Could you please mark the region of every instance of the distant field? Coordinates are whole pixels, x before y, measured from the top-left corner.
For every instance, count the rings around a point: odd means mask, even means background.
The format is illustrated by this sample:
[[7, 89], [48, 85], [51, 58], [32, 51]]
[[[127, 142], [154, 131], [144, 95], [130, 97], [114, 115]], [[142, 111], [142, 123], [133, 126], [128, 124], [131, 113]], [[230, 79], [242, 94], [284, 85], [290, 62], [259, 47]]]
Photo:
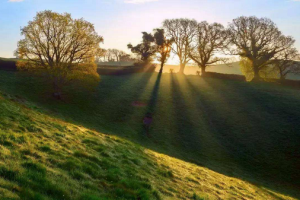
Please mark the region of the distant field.
[[97, 64], [99, 65], [97, 66], [101, 66], [99, 67], [104, 66], [133, 66], [134, 64], [134, 62], [101, 62]]
[[[33, 102], [52, 116], [105, 133], [122, 137], [159, 152], [206, 167], [219, 173], [251, 182], [259, 187], [266, 188], [300, 198], [299, 190], [300, 184], [300, 151], [299, 147], [300, 137], [300, 91], [274, 84], [262, 83], [258, 84], [229, 80], [224, 80], [194, 76], [179, 76], [175, 74], [164, 74], [160, 77], [157, 73], [146, 73], [122, 76], [101, 76], [102, 80], [94, 94], [83, 93], [77, 88], [69, 88], [69, 91], [74, 90], [75, 94], [71, 95], [62, 102], [52, 101], [47, 94], [47, 90], [42, 81], [24, 77], [14, 73], [0, 71], [0, 91], [15, 95]], [[148, 110], [154, 114], [154, 121], [151, 130], [152, 138], [146, 138], [142, 126], [142, 120]], [[142, 106], [136, 106], [136, 102], [139, 102]], [[280, 197], [273, 195], [275, 199]]]
[[[243, 75], [240, 69], [239, 62], [235, 62], [228, 64], [224, 64], [208, 67], [207, 70], [209, 72], [213, 72], [227, 74]], [[14, 58], [0, 58], [0, 69], [8, 70], [12, 71], [16, 70], [15, 63], [18, 59]], [[102, 63], [98, 63], [98, 67], [103, 67], [101, 66], [110, 67], [121, 67], [132, 66], [135, 64], [132, 62], [100, 62]], [[185, 74], [188, 75], [195, 75], [197, 71], [200, 71], [199, 67], [195, 66], [188, 65], [185, 69]], [[165, 73], [169, 73], [171, 68], [172, 69], [176, 72], [180, 71], [179, 70], [179, 66], [177, 65], [165, 65], [164, 68], [163, 72]], [[287, 79], [294, 80], [300, 80], [300, 75], [288, 75]], [[159, 64], [158, 66], [157, 64], [156, 71], [158, 72], [160, 68]]]
[[[234, 62], [234, 63], [218, 65], [209, 67], [207, 69], [208, 72], [213, 72], [226, 74], [230, 74], [243, 75], [240, 68], [239, 63], [240, 62]], [[186, 66], [185, 73], [185, 74], [190, 75], [195, 75], [197, 71], [200, 71], [199, 67], [195, 66]], [[178, 70], [179, 72], [179, 66], [177, 65], [166, 65], [164, 68], [164, 72], [167, 73], [171, 70], [169, 69], [174, 69], [176, 73]], [[296, 80], [300, 80], [300, 75], [289, 75], [287, 78], [287, 79]], [[158, 65], [156, 70], [157, 72], [159, 71], [159, 67]]]

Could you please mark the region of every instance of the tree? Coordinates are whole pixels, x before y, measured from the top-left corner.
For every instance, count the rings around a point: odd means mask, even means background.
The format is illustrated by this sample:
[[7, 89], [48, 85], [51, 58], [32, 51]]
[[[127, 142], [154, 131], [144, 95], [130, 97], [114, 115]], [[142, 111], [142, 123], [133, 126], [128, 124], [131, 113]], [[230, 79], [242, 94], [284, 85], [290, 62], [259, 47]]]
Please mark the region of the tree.
[[173, 53], [175, 53], [179, 58], [180, 64], [180, 68], [179, 73], [183, 74], [186, 64], [191, 60], [189, 56], [190, 53], [192, 49], [192, 45], [193, 40], [196, 35], [197, 25], [197, 21], [188, 19], [184, 19], [180, 18], [182, 19], [175, 19], [165, 20], [163, 23], [163, 28], [166, 30], [167, 36], [174, 39], [174, 44], [175, 44], [172, 48]]
[[125, 54], [120, 56], [120, 61], [123, 62], [133, 62], [137, 60], [134, 58], [129, 54]]
[[44, 11], [42, 12], [38, 12], [34, 20], [29, 22], [27, 26], [21, 29], [21, 33], [25, 38], [19, 41], [17, 52], [20, 57], [25, 60], [18, 63], [19, 68], [28, 70], [30, 72], [38, 73], [47, 77], [53, 83], [54, 95], [58, 98], [60, 98], [63, 87], [67, 84], [73, 81], [77, 81], [82, 83], [95, 84], [100, 80], [94, 60], [101, 50], [99, 46], [103, 39], [102, 37], [97, 34], [92, 24], [82, 19], [72, 19], [70, 14], [61, 14], [50, 11]]
[[158, 61], [162, 62], [161, 63], [161, 67], [159, 73], [162, 73], [164, 65], [167, 61], [170, 56], [171, 48], [172, 44], [173, 44], [174, 40], [173, 38], [169, 39], [166, 38], [164, 29], [156, 29], [153, 31], [155, 31], [154, 35], [157, 51], [159, 55], [158, 56]]
[[[239, 65], [240, 65], [242, 73], [243, 73], [246, 78], [246, 81], [252, 81], [254, 77], [254, 72], [252, 67], [252, 63], [246, 58], [241, 58]], [[267, 65], [259, 71], [259, 77], [261, 77], [263, 79], [274, 79], [278, 78], [278, 71], [271, 65]]]
[[112, 49], [110, 50], [112, 54], [118, 63], [119, 62], [121, 61], [121, 57], [127, 55], [124, 51], [116, 49]]
[[114, 57], [115, 57], [114, 52], [113, 54], [113, 49], [107, 49], [106, 53], [105, 54], [106, 59], [108, 62], [112, 62], [116, 61]]
[[107, 50], [105, 49], [100, 49], [100, 50], [97, 56], [96, 57], [96, 62], [98, 63], [106, 60]]
[[277, 54], [291, 47], [295, 42], [293, 38], [285, 36], [280, 32], [276, 26], [271, 20], [266, 18], [248, 17], [240, 17], [233, 20], [233, 22], [229, 24], [228, 32], [230, 36], [230, 42], [234, 45], [231, 50], [231, 54], [238, 55], [242, 58], [248, 59], [254, 74], [253, 80], [260, 80], [259, 72], [269, 64], [270, 60], [274, 58]]
[[128, 48], [132, 51], [131, 52], [136, 54], [140, 56], [141, 60], [145, 63], [149, 63], [151, 61], [151, 57], [156, 53], [156, 49], [154, 45], [153, 46], [154, 39], [153, 35], [151, 33], [143, 32], [142, 31], [143, 37], [142, 43], [141, 43], [136, 46], [131, 45], [133, 44], [128, 44]]
[[278, 73], [280, 78], [280, 80], [285, 80], [287, 75], [290, 74], [300, 74], [300, 64], [299, 59], [300, 61], [300, 55], [296, 48], [289, 48], [285, 50], [281, 52], [280, 52], [274, 60], [272, 60], [271, 64]]
[[216, 23], [210, 24], [205, 21], [202, 22], [197, 25], [197, 33], [195, 39], [195, 44], [191, 51], [190, 50], [189, 57], [201, 68], [201, 72], [202, 76], [204, 76], [206, 71], [207, 66], [215, 64], [221, 61], [225, 61], [225, 59], [220, 57], [216, 57], [215, 54], [223, 50], [228, 44], [228, 36], [227, 32], [223, 26], [222, 24]]

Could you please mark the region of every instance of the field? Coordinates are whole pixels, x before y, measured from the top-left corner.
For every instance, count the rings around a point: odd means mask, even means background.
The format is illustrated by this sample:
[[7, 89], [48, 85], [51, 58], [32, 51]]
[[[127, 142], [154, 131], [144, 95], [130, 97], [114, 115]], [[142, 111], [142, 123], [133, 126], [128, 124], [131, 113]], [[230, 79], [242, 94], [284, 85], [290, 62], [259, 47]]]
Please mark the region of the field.
[[[118, 73], [127, 74], [136, 72], [135, 70], [125, 69], [129, 66], [133, 66], [133, 62], [102, 62], [97, 64], [99, 68], [103, 68], [112, 69], [110, 70], [98, 70], [98, 72], [105, 75], [110, 74], [114, 74], [116, 69], [117, 70], [121, 71]], [[207, 72], [212, 72], [224, 74], [243, 75], [241, 71], [241, 66], [240, 68], [239, 62], [231, 62], [233, 63], [224, 64], [220, 64], [212, 66], [207, 67]], [[15, 65], [15, 62], [19, 59], [11, 58], [1, 58], [0, 56], [0, 70], [12, 71], [16, 71], [17, 69]], [[200, 70], [198, 66], [191, 65], [187, 65], [185, 69], [185, 74], [188, 75], [196, 75], [198, 70], [199, 72]], [[164, 68], [163, 73], [169, 73], [171, 68], [174, 72], [178, 72], [179, 70], [179, 65], [165, 65]], [[300, 80], [300, 75], [290, 74], [288, 74], [287, 77], [288, 80]], [[157, 65], [156, 66], [156, 72], [159, 72], [161, 66]], [[120, 69], [124, 69], [123, 71]]]
[[[220, 64], [212, 66], [207, 67], [207, 71], [210, 72], [214, 72], [219, 73], [226, 74], [243, 75], [240, 67], [239, 62], [231, 62], [233, 63], [224, 64]], [[200, 71], [199, 67], [195, 66], [186, 66], [185, 73], [185, 74], [190, 75], [195, 75], [196, 73], [196, 71]], [[179, 70], [179, 66], [175, 65], [166, 65], [164, 69], [164, 72], [169, 72], [170, 70], [171, 69], [175, 69], [173, 70], [178, 71]], [[291, 74], [287, 74], [287, 79], [292, 80], [300, 80], [300, 75]], [[159, 70], [159, 68], [157, 68], [157, 73]]]
[[[0, 90], [7, 95], [6, 99], [11, 99], [7, 106], [2, 106], [1, 110], [8, 109], [1, 122], [4, 138], [7, 131], [17, 139], [22, 136], [21, 131], [29, 128], [20, 129], [18, 114], [20, 108], [12, 100], [26, 106], [20, 110], [29, 124], [34, 124], [39, 128], [33, 128], [34, 132], [41, 130], [42, 136], [32, 134], [27, 130], [25, 147], [33, 150], [23, 155], [20, 148], [24, 148], [13, 139], [2, 140], [3, 152], [7, 152], [6, 159], [16, 156], [19, 163], [22, 156], [28, 157], [25, 163], [20, 163], [21, 167], [16, 169], [30, 174], [31, 167], [41, 170], [42, 175], [61, 172], [63, 164], [70, 157], [72, 165], [78, 161], [81, 166], [85, 160], [103, 159], [102, 153], [108, 155], [109, 163], [116, 163], [117, 172], [109, 172], [108, 176], [112, 176], [112, 183], [96, 183], [97, 187], [106, 188], [118, 187], [127, 191], [127, 183], [122, 184], [119, 179], [114, 179], [112, 173], [117, 173], [119, 177], [132, 173], [137, 176], [136, 180], [147, 182], [145, 188], [140, 188], [142, 184], [132, 183], [130, 195], [137, 197], [143, 190], [151, 200], [155, 196], [199, 199], [229, 198], [262, 199], [286, 199], [278, 193], [296, 198], [300, 197], [299, 191], [300, 183], [300, 151], [299, 147], [300, 135], [299, 119], [300, 115], [300, 92], [291, 88], [265, 83], [250, 83], [193, 76], [181, 76], [174, 74], [147, 73], [121, 76], [103, 76], [98, 88], [92, 93], [87, 93], [75, 88], [69, 88], [70, 94], [61, 102], [53, 100], [47, 93], [47, 89], [42, 80], [21, 76], [16, 73], [0, 71]], [[73, 174], [63, 175], [55, 175], [54, 182], [64, 178], [70, 182], [62, 190], [68, 191], [73, 183], [75, 188], [82, 187], [83, 182], [89, 180], [97, 181], [100, 177], [93, 177], [93, 172], [80, 171]], [[154, 120], [150, 133], [151, 137], [146, 137], [142, 125], [142, 120], [146, 112], [152, 112]], [[27, 184], [33, 195], [34, 186], [21, 179], [13, 180], [20, 185]], [[125, 160], [129, 160], [128, 168], [122, 169], [121, 156]], [[64, 128], [54, 128], [59, 125], [47, 125], [53, 119]], [[95, 182], [91, 182], [86, 192], [90, 190], [95, 191]], [[98, 156], [96, 146], [105, 145]], [[240, 191], [236, 191], [236, 185], [231, 187], [231, 183], [236, 184], [241, 183]], [[202, 175], [197, 169], [208, 170], [206, 175]], [[96, 132], [117, 136], [118, 138], [105, 136]], [[60, 134], [63, 134], [71, 140], [61, 139]], [[12, 148], [5, 146], [6, 142], [14, 144]], [[178, 159], [171, 158], [154, 152], [162, 153]], [[27, 104], [31, 106], [27, 117]], [[94, 194], [104, 196], [113, 198], [107, 194]], [[111, 191], [113, 195], [121, 194], [116, 191]], [[36, 191], [43, 193], [38, 187]], [[131, 144], [128, 140], [139, 145]], [[48, 119], [46, 114], [52, 117]], [[36, 159], [34, 152], [38, 154]]]

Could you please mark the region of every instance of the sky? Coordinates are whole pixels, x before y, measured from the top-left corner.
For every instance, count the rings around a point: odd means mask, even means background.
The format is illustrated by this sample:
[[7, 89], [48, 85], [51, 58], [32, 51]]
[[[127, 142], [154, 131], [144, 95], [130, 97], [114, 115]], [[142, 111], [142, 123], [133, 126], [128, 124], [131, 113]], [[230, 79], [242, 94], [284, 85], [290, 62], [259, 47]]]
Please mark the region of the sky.
[[20, 28], [26, 26], [28, 22], [33, 19], [37, 12], [46, 10], [50, 10], [61, 13], [71, 13], [73, 18], [82, 18], [94, 24], [98, 34], [104, 37], [104, 44], [100, 45], [104, 48], [116, 48], [129, 52], [127, 48], [128, 43], [136, 44], [141, 41], [141, 32], [145, 31], [150, 32], [155, 28], [161, 27], [164, 19], [175, 18], [190, 18], [198, 21], [219, 22], [225, 26], [233, 19], [240, 16], [248, 16], [267, 17], [274, 21], [282, 32], [286, 35], [290, 35], [296, 39], [296, 47], [300, 52], [300, 0], [0, 0], [0, 57], [13, 57], [13, 53], [17, 47], [17, 43], [22, 37], [20, 34]]

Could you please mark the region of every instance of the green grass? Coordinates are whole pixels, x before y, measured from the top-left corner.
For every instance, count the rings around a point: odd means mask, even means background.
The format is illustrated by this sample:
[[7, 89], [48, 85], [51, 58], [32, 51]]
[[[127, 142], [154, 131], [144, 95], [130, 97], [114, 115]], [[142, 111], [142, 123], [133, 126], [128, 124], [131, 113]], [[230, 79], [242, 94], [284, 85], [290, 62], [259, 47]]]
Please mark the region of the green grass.
[[[135, 145], [128, 144], [119, 149], [119, 145], [109, 147], [102, 145], [96, 145], [95, 149], [85, 147], [95, 145], [95, 137], [89, 138], [73, 139], [84, 135], [93, 136], [94, 132], [87, 130], [82, 134], [71, 135], [66, 125], [59, 123], [37, 122], [29, 117], [34, 123], [18, 120], [17, 128], [19, 136], [28, 137], [24, 132], [30, 135], [46, 134], [53, 143], [43, 143], [31, 150], [25, 149], [24, 153], [36, 159], [42, 159], [39, 154], [54, 156], [53, 162], [58, 164], [51, 167], [51, 172], [57, 168], [68, 171], [67, 175], [70, 181], [82, 186], [82, 181], [91, 177], [95, 180], [103, 179], [114, 184], [111, 188], [118, 188], [109, 193], [116, 195], [126, 193], [127, 186], [132, 189], [131, 195], [142, 195], [144, 190], [150, 199], [163, 195], [164, 199], [170, 194], [170, 199], [177, 197], [196, 199], [227, 198], [239, 195], [248, 198], [274, 199], [287, 198], [279, 195], [280, 193], [299, 198], [300, 174], [299, 148], [300, 134], [299, 120], [300, 116], [300, 91], [271, 84], [256, 84], [191, 76], [181, 76], [166, 74], [159, 78], [157, 74], [138, 74], [129, 76], [102, 76], [102, 80], [95, 93], [89, 94], [76, 89], [62, 102], [54, 101], [44, 92], [46, 88], [41, 81], [7, 72], [0, 72], [0, 90], [6, 93], [6, 98], [41, 113], [46, 113], [52, 116], [89, 129], [121, 137], [158, 152], [205, 167], [193, 166], [187, 169], [181, 165], [191, 165], [178, 160], [161, 162], [139, 153], [135, 148], [142, 148]], [[144, 181], [152, 188], [136, 188], [136, 183], [123, 184], [119, 178], [131, 173], [138, 175], [142, 174], [138, 165], [145, 163], [148, 181]], [[151, 138], [146, 138], [141, 121], [147, 111], [153, 112], [154, 120], [151, 130]], [[105, 176], [91, 175], [100, 161], [109, 169]], [[5, 120], [1, 120], [0, 128], [10, 127], [7, 131], [12, 129], [8, 122], [17, 120], [17, 114], [11, 113]], [[65, 160], [59, 156], [60, 152], [54, 144], [60, 145], [67, 150], [73, 148], [71, 155], [66, 156]], [[147, 103], [147, 107], [132, 107], [132, 101], [141, 101]], [[13, 171], [4, 171], [4, 176], [15, 178], [20, 176]], [[199, 190], [188, 192], [181, 190], [181, 185], [188, 190], [190, 183]], [[206, 175], [191, 170], [195, 168], [212, 170], [218, 173], [208, 170]], [[123, 163], [118, 163], [122, 159], [113, 156], [127, 150], [131, 153], [122, 155]], [[237, 183], [245, 184], [238, 187], [230, 186], [230, 176]], [[50, 179], [49, 170], [36, 177]], [[16, 142], [3, 138], [3, 144], [10, 146]], [[89, 161], [92, 167], [83, 167], [79, 162]], [[87, 184], [97, 188], [103, 185], [92, 182]], [[19, 171], [26, 170], [24, 163], [20, 163]], [[171, 182], [157, 181], [154, 177], [159, 177]], [[30, 188], [28, 195], [40, 191]], [[65, 137], [72, 137], [72, 142], [66, 142]], [[126, 169], [120, 168], [124, 163], [130, 166]], [[179, 178], [182, 182], [174, 182], [174, 177]], [[24, 183], [19, 180], [15, 180], [20, 186]], [[149, 161], [143, 161], [142, 157], [148, 157]], [[207, 191], [205, 187], [215, 188]], [[94, 150], [99, 153], [95, 157]], [[162, 168], [157, 168], [159, 162]], [[44, 163], [39, 160], [35, 163]], [[225, 181], [225, 186], [220, 183]]]

